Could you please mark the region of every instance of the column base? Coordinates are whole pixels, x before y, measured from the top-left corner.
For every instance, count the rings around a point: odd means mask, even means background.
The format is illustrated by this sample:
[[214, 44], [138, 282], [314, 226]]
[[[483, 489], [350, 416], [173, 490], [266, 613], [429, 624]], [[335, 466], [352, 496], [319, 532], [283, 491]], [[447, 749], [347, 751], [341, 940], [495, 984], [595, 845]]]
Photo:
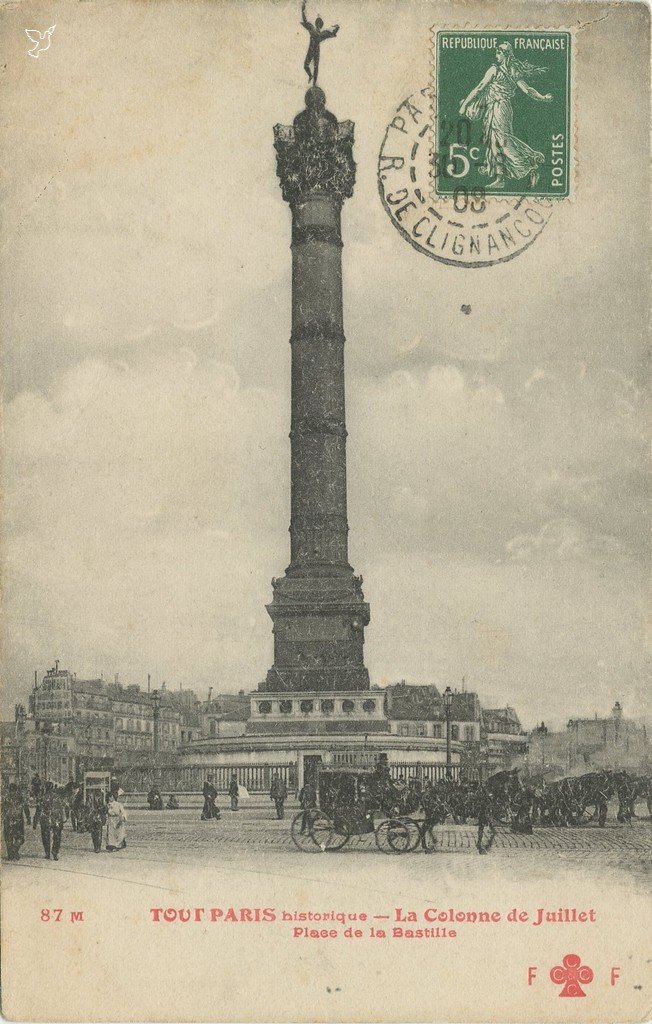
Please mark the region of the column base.
[[369, 606], [364, 600], [360, 579], [351, 571], [345, 576], [330, 577], [324, 576], [289, 576], [273, 581], [274, 597], [267, 609], [274, 624], [274, 663], [260, 689], [266, 692], [349, 691], [368, 690], [370, 685], [368, 672], [363, 661], [364, 627], [369, 623]]

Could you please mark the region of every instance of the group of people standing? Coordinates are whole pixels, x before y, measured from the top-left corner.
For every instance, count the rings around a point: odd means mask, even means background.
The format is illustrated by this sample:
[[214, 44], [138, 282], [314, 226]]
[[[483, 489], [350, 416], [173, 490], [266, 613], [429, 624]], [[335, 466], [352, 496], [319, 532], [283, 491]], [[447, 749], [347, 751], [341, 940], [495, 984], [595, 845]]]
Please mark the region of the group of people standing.
[[[3, 833], [8, 860], [20, 859], [20, 850], [25, 841], [25, 823], [35, 830], [39, 827], [45, 858], [57, 861], [60, 855], [65, 821], [70, 820], [72, 830], [79, 833], [89, 832], [94, 852], [100, 853], [105, 835], [107, 852], [115, 852], [126, 848], [126, 813], [121, 800], [122, 793], [114, 779], [108, 794], [98, 791], [88, 793], [85, 800], [82, 787], [72, 782], [62, 788], [51, 781], [43, 782], [37, 772], [33, 777], [29, 793], [17, 783], [10, 783], [2, 808]], [[30, 808], [30, 796], [35, 806], [33, 817]]]
[[[209, 775], [204, 783], [202, 793], [204, 800], [201, 816], [201, 820], [220, 820], [222, 814], [217, 804], [218, 792], [214, 784], [213, 776]], [[277, 772], [272, 779], [270, 789], [270, 798], [275, 805], [277, 819], [284, 819], [284, 805], [288, 795], [287, 784]], [[236, 773], [232, 773], [227, 789], [230, 802], [230, 809], [235, 812], [239, 810], [240, 787]]]
[[[201, 814], [201, 820], [220, 820], [221, 816], [220, 810], [217, 804], [218, 792], [214, 784], [213, 776], [209, 774], [204, 784], [202, 794], [203, 792], [204, 803]], [[227, 789], [227, 791], [230, 801], [230, 807], [231, 811], [238, 811], [239, 807], [240, 787], [238, 782], [236, 773], [232, 773]]]

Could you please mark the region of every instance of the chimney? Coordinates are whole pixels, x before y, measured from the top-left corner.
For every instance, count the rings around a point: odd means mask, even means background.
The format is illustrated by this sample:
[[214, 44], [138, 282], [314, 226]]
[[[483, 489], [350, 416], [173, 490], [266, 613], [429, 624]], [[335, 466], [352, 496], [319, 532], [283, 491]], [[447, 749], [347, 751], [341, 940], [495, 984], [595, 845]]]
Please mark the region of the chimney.
[[152, 674], [148, 673], [147, 678], [147, 692], [150, 693], [151, 689], [151, 675]]

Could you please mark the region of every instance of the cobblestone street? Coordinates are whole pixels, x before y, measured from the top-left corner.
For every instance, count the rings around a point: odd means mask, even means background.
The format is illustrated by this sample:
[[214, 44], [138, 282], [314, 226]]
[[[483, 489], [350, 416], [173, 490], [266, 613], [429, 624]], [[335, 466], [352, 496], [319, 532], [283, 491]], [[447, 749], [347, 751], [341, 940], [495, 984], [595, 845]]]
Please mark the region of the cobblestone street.
[[[128, 810], [128, 855], [133, 856], [145, 855], [160, 858], [205, 855], [211, 849], [227, 847], [265, 850], [272, 848], [300, 856], [291, 838], [290, 827], [298, 808], [295, 802], [288, 804], [284, 820], [277, 820], [271, 804], [257, 800], [234, 812], [223, 808], [221, 821], [200, 821], [200, 808], [186, 808], [175, 811], [151, 812], [137, 808]], [[508, 827], [499, 827], [491, 853], [504, 854], [532, 851], [555, 851], [583, 854], [631, 854], [634, 861], [652, 859], [652, 823], [645, 818], [630, 825], [623, 825], [611, 820], [604, 829], [589, 825], [577, 828], [537, 827], [531, 835], [514, 834]], [[436, 828], [438, 847], [442, 852], [475, 853], [477, 829], [473, 824], [456, 826], [447, 824]], [[89, 851], [91, 844], [90, 835], [73, 833], [66, 823], [63, 839], [62, 857]], [[352, 838], [340, 855], [353, 852], [384, 856], [377, 850], [373, 834]], [[38, 856], [41, 852], [39, 835], [28, 828], [28, 836], [22, 857]]]

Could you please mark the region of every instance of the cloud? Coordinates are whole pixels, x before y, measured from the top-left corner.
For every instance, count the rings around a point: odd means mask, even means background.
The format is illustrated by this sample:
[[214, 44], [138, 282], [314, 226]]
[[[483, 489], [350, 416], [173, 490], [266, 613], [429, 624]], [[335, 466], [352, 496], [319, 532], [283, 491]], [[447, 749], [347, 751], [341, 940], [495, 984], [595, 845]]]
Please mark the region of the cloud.
[[[78, 671], [120, 670], [126, 675], [141, 674], [152, 664], [183, 682], [219, 678], [224, 687], [255, 686], [268, 656], [270, 629], [261, 596], [286, 553], [287, 484], [285, 479], [284, 418], [278, 395], [265, 389], [243, 389], [234, 368], [212, 360], [199, 361], [190, 349], [182, 349], [155, 368], [87, 359], [64, 374], [50, 397], [25, 391], [6, 406], [8, 463], [6, 571], [9, 583], [5, 613], [15, 661], [20, 651], [44, 665], [58, 653], [79, 659]], [[252, 644], [252, 629], [262, 635]]]
[[558, 519], [544, 524], [536, 534], [523, 534], [508, 541], [506, 548], [510, 558], [522, 562], [545, 558], [583, 560], [608, 566], [628, 558], [630, 553], [621, 542], [614, 537], [588, 530], [576, 521], [569, 519]]

